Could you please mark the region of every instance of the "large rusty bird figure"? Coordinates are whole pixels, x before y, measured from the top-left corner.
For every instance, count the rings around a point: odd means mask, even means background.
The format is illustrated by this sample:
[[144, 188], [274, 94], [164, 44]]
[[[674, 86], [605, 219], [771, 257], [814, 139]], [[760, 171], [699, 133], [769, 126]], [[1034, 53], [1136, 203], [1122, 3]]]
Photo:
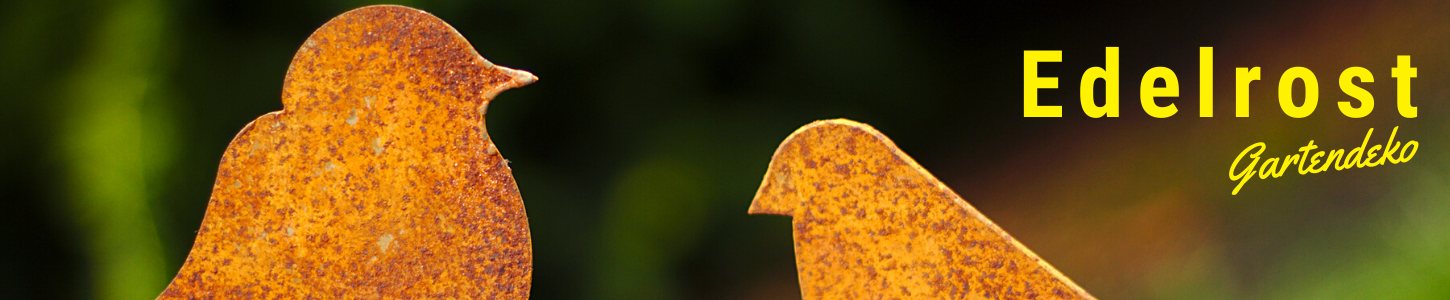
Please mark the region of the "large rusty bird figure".
[[398, 6], [371, 6], [347, 12], [326, 23], [307, 39], [292, 61], [282, 87], [283, 110], [263, 115], [242, 129], [224, 153], [205, 216], [184, 266], [159, 298], [271, 299], [280, 298], [339, 299], [524, 299], [529, 296], [532, 267], [531, 241], [524, 207], [510, 169], [484, 129], [484, 114], [489, 102], [502, 91], [534, 82], [531, 74], [494, 65], [484, 59], [454, 28], [426, 12]]
[[804, 299], [1090, 299], [1094, 298], [1006, 233], [896, 147], [892, 141], [868, 125], [846, 120], [830, 120], [811, 123], [791, 134], [776, 151], [749, 211], [753, 214], [779, 214], [793, 217], [795, 250], [800, 287]]

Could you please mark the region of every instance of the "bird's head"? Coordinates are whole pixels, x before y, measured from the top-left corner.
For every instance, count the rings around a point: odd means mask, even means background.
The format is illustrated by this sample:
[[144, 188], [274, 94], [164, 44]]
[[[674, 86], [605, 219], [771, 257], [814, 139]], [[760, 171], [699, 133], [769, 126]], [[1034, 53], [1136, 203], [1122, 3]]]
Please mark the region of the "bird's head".
[[[759, 189], [748, 211], [752, 214], [772, 214], [794, 216], [803, 202], [828, 185], [846, 183], [858, 180], [875, 180], [873, 166], [905, 164], [915, 166], [915, 162], [900, 151], [892, 141], [869, 125], [845, 119], [815, 121], [798, 129], [783, 141], [773, 156]], [[820, 195], [815, 198], [835, 197], [831, 195]]]
[[[444, 21], [424, 11], [390, 4], [359, 8], [337, 16], [315, 31], [304, 43], [291, 62], [284, 84], [283, 101], [286, 108], [309, 109], [298, 105], [320, 101], [305, 101], [301, 99], [326, 94], [365, 94], [379, 90], [406, 90], [439, 99], [459, 101], [465, 103], [437, 103], [443, 105], [471, 105], [483, 110], [500, 91], [531, 84], [538, 79], [528, 72], [497, 66], [484, 59], [465, 38]], [[339, 82], [387, 81], [375, 86], [318, 86], [315, 81]], [[370, 105], [359, 99], [331, 99], [335, 101], [346, 101]], [[416, 99], [426, 101], [436, 101], [431, 99]]]

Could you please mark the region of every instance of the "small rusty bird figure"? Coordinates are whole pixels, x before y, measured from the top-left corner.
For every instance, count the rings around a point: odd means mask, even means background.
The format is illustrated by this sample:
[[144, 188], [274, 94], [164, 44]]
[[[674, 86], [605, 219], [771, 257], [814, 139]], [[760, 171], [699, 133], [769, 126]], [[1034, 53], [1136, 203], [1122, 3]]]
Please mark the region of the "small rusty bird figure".
[[258, 117], [236, 136], [223, 155], [205, 216], [185, 264], [159, 298], [254, 299], [298, 298], [319, 299], [527, 299], [530, 289], [532, 266], [531, 241], [524, 207], [509, 167], [485, 131], [484, 114], [489, 102], [502, 91], [535, 82], [533, 74], [490, 64], [449, 24], [425, 12], [400, 6], [372, 6], [349, 11], [327, 22], [307, 39], [290, 64], [282, 90], [283, 110]]
[[804, 299], [1095, 299], [986, 218], [902, 151], [890, 140], [868, 125], [843, 119], [814, 122], [795, 131], [777, 149], [748, 212], [752, 214], [779, 214], [793, 217], [795, 249], [799, 281]]

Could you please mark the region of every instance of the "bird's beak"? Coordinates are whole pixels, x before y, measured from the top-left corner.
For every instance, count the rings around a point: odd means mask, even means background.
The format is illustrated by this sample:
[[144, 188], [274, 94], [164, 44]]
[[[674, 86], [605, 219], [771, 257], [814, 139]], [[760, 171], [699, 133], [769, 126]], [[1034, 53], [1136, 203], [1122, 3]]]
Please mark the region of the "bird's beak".
[[788, 203], [779, 198], [790, 196], [780, 194], [785, 192], [775, 185], [780, 185], [784, 177], [776, 178], [776, 182], [769, 182], [777, 174], [773, 172], [767, 172], [766, 178], [762, 183], [748, 210], [748, 214], [771, 214], [791, 216], [794, 208], [793, 206], [783, 206], [782, 203]]
[[762, 209], [760, 204], [761, 200], [758, 194], [753, 200], [751, 204], [748, 209], [748, 214], [761, 214], [768, 213]]
[[521, 70], [517, 70], [501, 66], [494, 66], [495, 70], [509, 77], [509, 81], [500, 84], [485, 92], [483, 96], [486, 101], [490, 101], [496, 97], [501, 92], [514, 88], [525, 86], [535, 82], [539, 79], [529, 72]]
[[511, 69], [503, 67], [497, 67], [503, 72], [510, 75], [514, 79], [511, 81], [512, 87], [521, 87], [535, 82], [539, 79], [534, 75], [527, 71]]

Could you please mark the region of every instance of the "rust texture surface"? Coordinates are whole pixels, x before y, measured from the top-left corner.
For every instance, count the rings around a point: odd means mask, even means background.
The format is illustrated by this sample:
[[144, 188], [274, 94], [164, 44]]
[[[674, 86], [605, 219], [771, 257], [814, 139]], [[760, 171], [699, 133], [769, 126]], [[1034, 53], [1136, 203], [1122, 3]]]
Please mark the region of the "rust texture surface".
[[1090, 299], [1094, 298], [1002, 230], [896, 147], [894, 143], [870, 126], [847, 120], [827, 120], [805, 125], [787, 138], [774, 155], [761, 186], [748, 211], [753, 214], [779, 214], [793, 217], [795, 253], [803, 299]]
[[187, 260], [160, 298], [272, 299], [279, 298], [354, 299], [358, 298], [445, 299], [459, 298], [524, 299], [529, 296], [532, 267], [531, 241], [524, 207], [507, 162], [498, 152], [484, 128], [484, 109], [498, 92], [535, 81], [530, 73], [495, 66], [482, 58], [454, 28], [426, 12], [398, 6], [371, 6], [347, 12], [326, 23], [307, 39], [292, 61], [283, 86], [283, 110], [263, 115], [244, 128], [224, 151], [207, 211]]

